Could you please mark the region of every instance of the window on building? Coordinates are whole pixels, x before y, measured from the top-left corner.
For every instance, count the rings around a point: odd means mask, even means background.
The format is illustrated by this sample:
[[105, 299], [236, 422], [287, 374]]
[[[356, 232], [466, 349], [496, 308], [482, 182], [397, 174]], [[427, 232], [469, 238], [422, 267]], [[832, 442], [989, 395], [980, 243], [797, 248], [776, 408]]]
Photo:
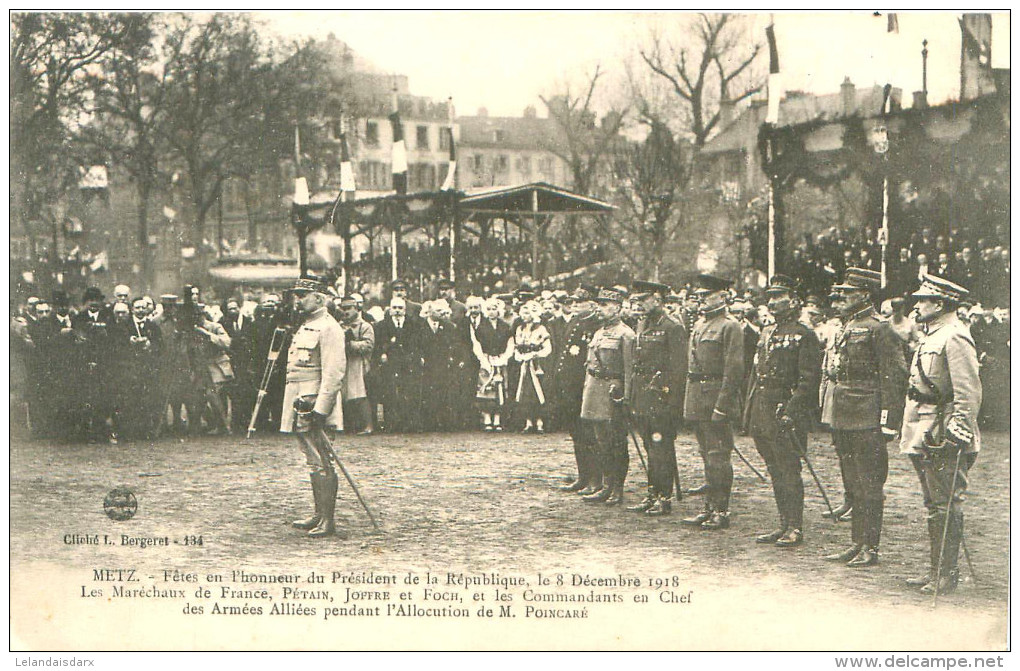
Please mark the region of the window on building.
[[509, 159], [507, 155], [500, 154], [496, 158], [495, 172], [504, 172], [508, 171], [509, 167]]
[[552, 159], [548, 157], [543, 157], [539, 162], [539, 170], [541, 177], [548, 180], [552, 180], [554, 176], [553, 174]]
[[375, 147], [379, 146], [379, 127], [377, 122], [371, 121], [366, 122], [366, 138], [365, 136], [366, 145], [370, 147]]
[[450, 145], [450, 129], [447, 127], [441, 127], [439, 135], [439, 150], [448, 150]]
[[493, 141], [497, 143], [501, 143], [505, 141], [506, 135], [505, 131], [501, 129], [497, 129], [493, 131]]
[[517, 172], [526, 179], [530, 179], [531, 173], [531, 159], [527, 156], [517, 157], [516, 166]]
[[429, 127], [420, 125], [416, 129], [416, 148], [420, 150], [424, 149], [425, 150], [429, 149]]
[[472, 167], [475, 172], [482, 172], [484, 168], [483, 154], [475, 154], [472, 159]]

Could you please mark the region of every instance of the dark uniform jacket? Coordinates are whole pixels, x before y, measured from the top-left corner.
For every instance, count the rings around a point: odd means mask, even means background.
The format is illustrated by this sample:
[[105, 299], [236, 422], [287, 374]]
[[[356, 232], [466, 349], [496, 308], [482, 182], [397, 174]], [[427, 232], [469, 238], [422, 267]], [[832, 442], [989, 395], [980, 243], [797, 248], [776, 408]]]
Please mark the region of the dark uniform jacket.
[[684, 327], [664, 312], [660, 311], [640, 321], [637, 328], [635, 345], [632, 407], [636, 414], [659, 415], [669, 413], [679, 413], [682, 409], [688, 363], [688, 335]]
[[709, 314], [695, 325], [690, 342], [689, 366], [684, 405], [684, 417], [689, 421], [710, 421], [714, 410], [733, 421], [738, 421], [740, 414], [740, 392], [744, 369], [743, 358], [744, 333], [741, 324], [727, 315], [724, 308]]
[[564, 417], [575, 417], [579, 415], [582, 401], [588, 345], [594, 333], [600, 326], [596, 313], [592, 313], [585, 317], [573, 316], [565, 333], [562, 345], [552, 363], [553, 374], [556, 385], [556, 400]]
[[836, 344], [836, 382], [833, 392], [833, 414], [831, 426], [834, 430], [869, 430], [885, 427], [899, 430], [905, 398], [907, 377], [907, 365], [903, 357], [901, 342], [888, 324], [879, 320], [873, 307], [869, 306], [848, 319], [837, 337]]
[[808, 419], [813, 417], [817, 404], [821, 372], [821, 347], [814, 330], [794, 320], [763, 327], [754, 358], [752, 385], [747, 410], [747, 427], [752, 435], [774, 437], [776, 426], [776, 408], [781, 403], [785, 405], [786, 414], [798, 421], [800, 431], [808, 429]]

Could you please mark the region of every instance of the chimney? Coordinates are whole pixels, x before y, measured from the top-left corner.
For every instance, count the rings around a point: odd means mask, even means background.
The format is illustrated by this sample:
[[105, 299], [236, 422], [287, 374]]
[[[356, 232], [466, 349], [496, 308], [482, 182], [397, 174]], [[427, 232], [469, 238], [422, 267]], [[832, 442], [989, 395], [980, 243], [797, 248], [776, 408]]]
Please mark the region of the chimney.
[[920, 109], [927, 108], [928, 106], [926, 95], [925, 91], [914, 91], [913, 94], [913, 109]]
[[840, 87], [841, 111], [843, 116], [852, 116], [856, 111], [856, 95], [855, 86], [847, 75]]
[[484, 118], [488, 117], [488, 111], [486, 107], [479, 107], [477, 111], [477, 116]]
[[720, 129], [724, 129], [732, 123], [734, 118], [736, 102], [730, 99], [724, 99], [719, 102]]

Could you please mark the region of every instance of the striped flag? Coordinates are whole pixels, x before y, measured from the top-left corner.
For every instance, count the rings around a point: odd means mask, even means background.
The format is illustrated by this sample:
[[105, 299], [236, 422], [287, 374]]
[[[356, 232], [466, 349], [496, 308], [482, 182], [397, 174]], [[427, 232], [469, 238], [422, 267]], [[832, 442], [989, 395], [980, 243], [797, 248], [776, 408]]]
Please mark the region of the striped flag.
[[777, 125], [779, 121], [780, 102], [783, 94], [778, 51], [775, 33], [774, 24], [770, 23], [766, 28], [766, 35], [768, 43], [770, 64], [768, 83], [768, 99], [766, 123]]
[[345, 194], [356, 192], [356, 182], [347, 139], [346, 126], [343, 117], [341, 117], [340, 126], [340, 143], [341, 155], [340, 178], [340, 191]]
[[301, 160], [300, 137], [299, 127], [295, 126], [294, 146], [295, 164], [295, 179], [293, 200], [293, 204], [301, 206], [310, 204], [310, 196], [306, 178], [301, 175]]
[[393, 136], [392, 157], [391, 161], [392, 165], [393, 187], [397, 194], [407, 194], [407, 175], [408, 169], [406, 148], [397, 100], [396, 90], [394, 90], [392, 98], [393, 112], [389, 115]]
[[898, 17], [897, 13], [887, 13], [887, 33], [898, 33], [899, 31]]
[[452, 97], [448, 99], [448, 122], [449, 144], [449, 160], [447, 173], [444, 181], [440, 189], [442, 191], [448, 191], [455, 188], [456, 164], [457, 166], [454, 132], [454, 120], [455, 116], [452, 99]]

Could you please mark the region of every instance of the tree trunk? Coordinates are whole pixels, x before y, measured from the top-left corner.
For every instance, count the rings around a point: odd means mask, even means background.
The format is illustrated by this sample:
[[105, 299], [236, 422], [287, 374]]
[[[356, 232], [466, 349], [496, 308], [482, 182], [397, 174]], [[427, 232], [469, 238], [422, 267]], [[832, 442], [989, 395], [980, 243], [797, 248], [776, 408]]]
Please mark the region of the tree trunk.
[[138, 239], [142, 286], [146, 292], [151, 288], [153, 280], [151, 273], [151, 262], [149, 244], [148, 223], [147, 219], [151, 192], [151, 187], [140, 180], [138, 188]]

